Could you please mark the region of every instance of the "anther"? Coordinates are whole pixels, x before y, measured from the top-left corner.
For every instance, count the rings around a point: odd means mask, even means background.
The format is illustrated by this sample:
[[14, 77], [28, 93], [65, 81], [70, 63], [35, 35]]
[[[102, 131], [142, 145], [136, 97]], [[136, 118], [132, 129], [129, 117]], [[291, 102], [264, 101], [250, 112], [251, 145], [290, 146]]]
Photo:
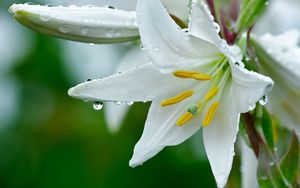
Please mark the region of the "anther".
[[193, 90], [189, 90], [187, 91], [186, 91], [172, 98], [164, 100], [165, 101], [162, 101], [160, 105], [163, 106], [161, 107], [167, 106], [178, 103], [191, 96], [195, 93], [194, 92]]
[[178, 126], [182, 126], [188, 122], [188, 121], [192, 119], [193, 115], [191, 112], [187, 112], [181, 116], [176, 122], [176, 123]]
[[192, 77], [196, 74], [198, 74], [198, 72], [192, 71], [176, 70], [178, 71], [173, 72], [174, 76], [181, 78], [194, 78]]
[[219, 106], [219, 102], [214, 102], [210, 107], [205, 117], [202, 125], [205, 127], [209, 125], [210, 125], [210, 124], [212, 121]]
[[219, 88], [218, 87], [214, 87], [206, 94], [205, 99], [206, 101], [210, 101], [212, 99], [218, 94], [219, 90]]
[[195, 74], [191, 77], [197, 80], [203, 80], [201, 81], [210, 80], [212, 79], [212, 76], [207, 74], [197, 73], [199, 74]]

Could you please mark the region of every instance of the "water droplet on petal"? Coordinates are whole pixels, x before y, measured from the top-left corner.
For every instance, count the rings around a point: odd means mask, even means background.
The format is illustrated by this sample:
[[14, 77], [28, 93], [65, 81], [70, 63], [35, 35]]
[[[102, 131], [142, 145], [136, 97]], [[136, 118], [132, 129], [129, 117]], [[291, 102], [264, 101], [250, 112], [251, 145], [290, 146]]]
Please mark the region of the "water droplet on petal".
[[45, 22], [49, 21], [50, 17], [49, 15], [41, 15], [40, 18], [41, 21]]
[[112, 9], [116, 9], [114, 6], [108, 5], [103, 6], [106, 8]]
[[213, 22], [213, 26], [214, 26], [218, 34], [220, 31], [220, 26], [215, 22]]
[[31, 2], [26, 2], [25, 5], [37, 5], [35, 3]]
[[142, 44], [141, 43], [140, 48], [141, 50], [145, 50], [146, 49], [144, 45]]
[[69, 8], [77, 8], [77, 6], [75, 5], [69, 5]]
[[268, 102], [268, 98], [265, 94], [259, 101], [260, 104], [262, 105], [266, 105]]
[[63, 25], [59, 27], [59, 31], [63, 33], [67, 33], [71, 31], [71, 26], [69, 25]]
[[119, 105], [123, 102], [120, 101], [114, 101], [114, 104]]
[[90, 46], [96, 45], [93, 43], [89, 43]]
[[93, 108], [98, 111], [102, 109], [103, 107], [103, 103], [100, 101], [95, 101], [93, 104]]
[[271, 160], [269, 163], [270, 166], [273, 166], [274, 164], [273, 160], [272, 162]]
[[249, 108], [250, 111], [254, 110], [256, 106], [255, 102], [254, 104], [250, 105]]
[[130, 101], [129, 101], [126, 103], [130, 106], [134, 104], [134, 102]]

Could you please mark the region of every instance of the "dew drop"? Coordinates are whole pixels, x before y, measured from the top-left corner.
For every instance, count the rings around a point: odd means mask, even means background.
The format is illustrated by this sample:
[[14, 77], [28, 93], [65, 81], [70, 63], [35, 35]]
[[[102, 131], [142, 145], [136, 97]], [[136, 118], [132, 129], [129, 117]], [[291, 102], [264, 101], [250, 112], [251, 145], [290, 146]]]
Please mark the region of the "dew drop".
[[273, 166], [274, 164], [274, 162], [272, 161], [268, 163], [270, 164], [268, 165]]
[[128, 101], [127, 104], [128, 105], [130, 106], [134, 104], [134, 102], [130, 101]]
[[41, 15], [40, 18], [41, 21], [45, 22], [49, 21], [50, 17], [49, 15]]
[[249, 106], [249, 110], [251, 111], [255, 109], [256, 105], [255, 102], [254, 104]]
[[35, 3], [31, 2], [26, 2], [25, 5], [37, 5]]
[[89, 82], [93, 80], [89, 78], [85, 80], [87, 81], [85, 82]]
[[98, 111], [102, 109], [103, 107], [103, 103], [100, 101], [97, 101], [93, 102], [93, 108]]
[[69, 8], [77, 8], [77, 6], [75, 5], [69, 5]]
[[92, 5], [86, 5], [87, 8], [94, 8], [96, 6]]
[[90, 46], [94, 46], [96, 44], [92, 43], [89, 43]]
[[103, 6], [106, 8], [112, 9], [116, 9], [114, 6], [108, 5]]
[[63, 33], [67, 33], [71, 31], [71, 26], [69, 25], [63, 25], [59, 27], [59, 31]]
[[220, 31], [220, 26], [216, 23], [214, 21], [213, 25], [215, 28], [215, 29], [217, 32], [218, 34]]
[[146, 49], [144, 45], [142, 44], [141, 43], [140, 48], [141, 50], [145, 50]]
[[120, 101], [114, 101], [114, 104], [119, 105], [123, 102]]
[[264, 106], [265, 105], [268, 103], [268, 98], [265, 94], [259, 101], [260, 104]]

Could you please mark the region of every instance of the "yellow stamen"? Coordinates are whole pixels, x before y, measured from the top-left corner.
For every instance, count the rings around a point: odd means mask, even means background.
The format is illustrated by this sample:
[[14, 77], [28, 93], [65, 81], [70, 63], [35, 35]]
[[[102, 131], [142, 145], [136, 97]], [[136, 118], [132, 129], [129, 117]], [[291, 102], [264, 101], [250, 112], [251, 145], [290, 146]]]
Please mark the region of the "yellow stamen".
[[187, 112], [181, 116], [176, 122], [176, 123], [178, 126], [182, 126], [190, 120], [192, 120], [190, 119], [194, 116], [193, 115], [191, 112]]
[[191, 77], [197, 80], [203, 80], [201, 81], [210, 80], [212, 79], [212, 76], [207, 74], [197, 73], [199, 74], [195, 74]]
[[209, 101], [217, 95], [219, 91], [219, 88], [218, 87], [214, 87], [206, 94], [205, 99], [207, 101]]
[[187, 91], [186, 91], [172, 98], [164, 100], [165, 101], [162, 101], [160, 105], [164, 107], [165, 106], [166, 106], [178, 103], [191, 96], [195, 93], [194, 92], [193, 90], [189, 90]]
[[174, 76], [181, 78], [193, 78], [193, 75], [198, 74], [200, 73], [193, 71], [192, 71], [176, 70], [178, 71], [176, 71], [172, 74], [174, 74]]
[[214, 102], [209, 109], [204, 119], [203, 124], [204, 127], [209, 126], [212, 121], [215, 115], [216, 111], [219, 106], [219, 102]]

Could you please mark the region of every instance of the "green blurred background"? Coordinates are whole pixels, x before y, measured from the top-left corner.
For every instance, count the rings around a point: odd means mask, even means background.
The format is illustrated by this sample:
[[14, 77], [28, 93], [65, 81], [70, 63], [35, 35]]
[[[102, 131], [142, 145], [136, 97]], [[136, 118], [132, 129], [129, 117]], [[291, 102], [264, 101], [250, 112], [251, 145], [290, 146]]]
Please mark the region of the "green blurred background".
[[[134, 104], [123, 122], [120, 131], [112, 135], [107, 129], [103, 111], [96, 111], [92, 108], [92, 104], [73, 99], [67, 95], [67, 89], [89, 78], [96, 78], [111, 74], [117, 65], [119, 60], [131, 46], [126, 44], [114, 45], [90, 45], [56, 39], [38, 34], [18, 24], [7, 11], [8, 7], [13, 3], [22, 1], [6, 1], [0, 0], [0, 126], [0, 188], [69, 188], [83, 188], [147, 187], [216, 187], [208, 161], [204, 153], [201, 132], [179, 146], [165, 149], [155, 157], [139, 167], [133, 169], [127, 166], [135, 144], [141, 136], [148, 109], [150, 103]], [[240, 187], [239, 156], [237, 153], [229, 182], [228, 187]], [[61, 4], [67, 5], [78, 2], [64, 1], [33, 1], [37, 3], [57, 5]], [[134, 1], [123, 2], [124, 9], [134, 9]], [[98, 4], [117, 4], [119, 1], [97, 1]], [[81, 1], [81, 4], [96, 4], [91, 1]]]

